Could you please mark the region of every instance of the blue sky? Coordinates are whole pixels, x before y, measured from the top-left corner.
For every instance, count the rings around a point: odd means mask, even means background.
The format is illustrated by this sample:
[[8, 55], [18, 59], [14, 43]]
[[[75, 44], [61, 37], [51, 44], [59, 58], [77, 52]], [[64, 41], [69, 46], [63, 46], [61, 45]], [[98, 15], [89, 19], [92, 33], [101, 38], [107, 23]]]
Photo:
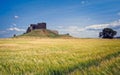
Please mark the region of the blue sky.
[[118, 32], [116, 36], [120, 36], [120, 0], [0, 0], [0, 38], [10, 37], [14, 35], [12, 34], [16, 34], [18, 35], [24, 33], [29, 25], [30, 24], [32, 24], [40, 22], [46, 22], [47, 24], [47, 29], [58, 30], [60, 34], [69, 33], [73, 36], [85, 38], [92, 37], [98, 37], [99, 32], [103, 29], [103, 28], [108, 27], [112, 28]]

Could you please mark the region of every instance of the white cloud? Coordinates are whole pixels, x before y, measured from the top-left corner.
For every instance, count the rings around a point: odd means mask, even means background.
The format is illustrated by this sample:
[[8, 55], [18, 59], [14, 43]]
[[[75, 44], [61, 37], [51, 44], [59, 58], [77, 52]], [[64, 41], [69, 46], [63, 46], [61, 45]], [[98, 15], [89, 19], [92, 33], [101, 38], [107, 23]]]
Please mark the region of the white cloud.
[[81, 1], [81, 4], [85, 4], [85, 1]]
[[87, 18], [86, 20], [91, 20], [91, 18]]
[[114, 21], [109, 23], [104, 24], [100, 24], [90, 25], [82, 28], [78, 26], [71, 26], [59, 28], [57, 29], [61, 32], [66, 32], [72, 34], [78, 34], [84, 32], [88, 31], [87, 32], [93, 31], [98, 32], [100, 31], [98, 30], [102, 30], [104, 28], [112, 28], [118, 30], [120, 29], [120, 20], [116, 20], [118, 21]]
[[15, 27], [11, 28], [6, 29], [12, 31], [16, 31], [21, 32], [26, 30], [24, 29], [22, 29]]
[[15, 19], [19, 18], [19, 16], [15, 15], [14, 17]]
[[84, 29], [77, 26], [69, 26], [66, 30], [72, 33], [77, 33], [83, 31], [84, 31]]
[[83, 0], [82, 2], [81, 0], [81, 4], [88, 4], [88, 1], [87, 0]]
[[92, 25], [85, 27], [85, 30], [97, 30], [105, 28], [109, 28], [120, 29], [120, 18], [119, 20], [112, 22], [104, 24], [100, 24]]
[[66, 33], [64, 32], [72, 34], [77, 34], [85, 30], [83, 29], [85, 28], [81, 28], [77, 26], [69, 26], [67, 27], [60, 28], [58, 29], [61, 33], [62, 32]]
[[13, 26], [17, 26], [14, 22], [13, 25]]
[[86, 25], [85, 30], [97, 30], [105, 28], [109, 26], [109, 24], [95, 24], [97, 25], [93, 25], [87, 26]]
[[59, 28], [63, 28], [63, 26], [56, 26]]
[[5, 31], [0, 30], [0, 34], [5, 34], [7, 32]]
[[120, 12], [116, 13], [120, 16]]

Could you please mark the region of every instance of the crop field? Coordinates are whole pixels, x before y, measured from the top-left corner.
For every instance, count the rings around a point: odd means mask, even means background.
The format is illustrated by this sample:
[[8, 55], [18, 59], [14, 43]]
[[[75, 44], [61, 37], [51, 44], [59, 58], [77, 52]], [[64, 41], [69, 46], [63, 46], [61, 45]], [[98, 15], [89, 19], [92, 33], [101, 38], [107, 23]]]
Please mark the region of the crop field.
[[0, 75], [120, 75], [120, 40], [118, 39], [51, 39], [27, 38], [12, 38], [8, 39], [0, 39]]

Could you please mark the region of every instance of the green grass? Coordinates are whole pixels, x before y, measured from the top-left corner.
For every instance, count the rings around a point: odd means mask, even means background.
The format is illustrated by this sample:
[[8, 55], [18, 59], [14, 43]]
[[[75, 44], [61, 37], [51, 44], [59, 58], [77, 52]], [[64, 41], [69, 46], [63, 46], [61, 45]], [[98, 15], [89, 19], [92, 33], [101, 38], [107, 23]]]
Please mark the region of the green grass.
[[53, 31], [46, 29], [37, 29], [32, 31], [28, 33], [27, 33], [17, 36], [17, 38], [22, 38], [20, 37], [24, 38], [23, 37], [25, 38], [28, 37], [32, 37], [45, 38], [72, 38], [70, 35], [64, 34], [63, 35], [55, 33]]
[[12, 38], [8, 39], [0, 39], [0, 75], [120, 75], [120, 40], [118, 39], [48, 39], [30, 38]]

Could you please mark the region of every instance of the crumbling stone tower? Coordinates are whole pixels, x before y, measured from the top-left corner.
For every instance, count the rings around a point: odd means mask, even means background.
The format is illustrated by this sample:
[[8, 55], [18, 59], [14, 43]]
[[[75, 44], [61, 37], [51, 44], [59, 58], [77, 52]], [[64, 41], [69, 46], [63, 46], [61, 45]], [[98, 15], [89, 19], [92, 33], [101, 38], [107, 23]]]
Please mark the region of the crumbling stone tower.
[[26, 33], [28, 33], [32, 31], [32, 30], [39, 29], [46, 29], [46, 23], [38, 23], [36, 24], [30, 24], [30, 25], [27, 30]]

